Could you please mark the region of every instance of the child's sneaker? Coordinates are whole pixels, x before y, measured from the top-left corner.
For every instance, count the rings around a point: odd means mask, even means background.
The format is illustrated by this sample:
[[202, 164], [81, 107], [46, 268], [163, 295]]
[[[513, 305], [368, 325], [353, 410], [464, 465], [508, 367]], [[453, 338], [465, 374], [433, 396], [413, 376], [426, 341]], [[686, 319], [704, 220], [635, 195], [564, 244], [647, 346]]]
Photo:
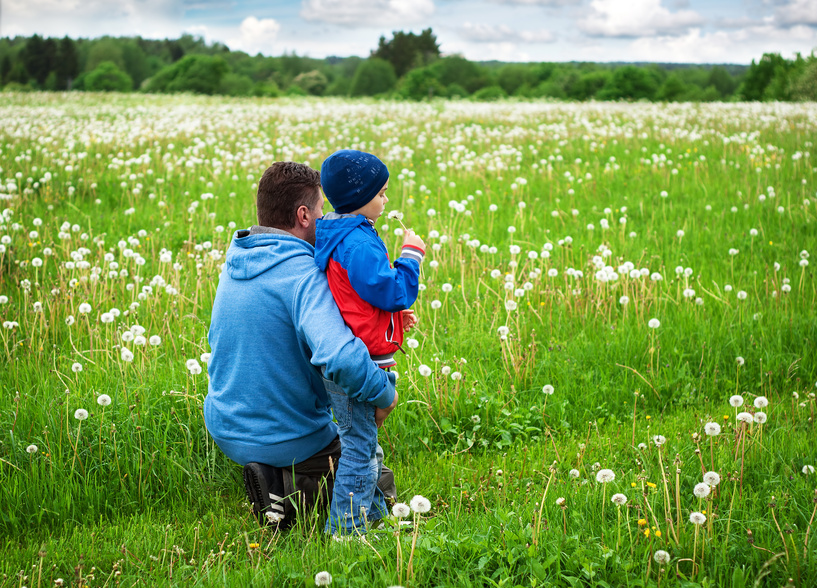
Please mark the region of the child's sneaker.
[[281, 530], [287, 527], [283, 523], [285, 517], [283, 469], [256, 462], [251, 462], [244, 466], [243, 474], [246, 493], [253, 507], [253, 511], [260, 525], [278, 526]]

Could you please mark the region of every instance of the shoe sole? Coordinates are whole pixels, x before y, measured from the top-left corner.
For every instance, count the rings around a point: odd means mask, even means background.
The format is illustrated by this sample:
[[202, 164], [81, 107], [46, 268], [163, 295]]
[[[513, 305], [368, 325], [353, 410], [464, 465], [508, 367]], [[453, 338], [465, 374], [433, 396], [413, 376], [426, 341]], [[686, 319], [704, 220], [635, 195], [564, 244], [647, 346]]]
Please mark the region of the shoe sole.
[[283, 498], [271, 492], [266, 483], [265, 477], [258, 464], [251, 463], [244, 466], [243, 475], [246, 494], [253, 506], [253, 512], [261, 525], [278, 525], [284, 516]]

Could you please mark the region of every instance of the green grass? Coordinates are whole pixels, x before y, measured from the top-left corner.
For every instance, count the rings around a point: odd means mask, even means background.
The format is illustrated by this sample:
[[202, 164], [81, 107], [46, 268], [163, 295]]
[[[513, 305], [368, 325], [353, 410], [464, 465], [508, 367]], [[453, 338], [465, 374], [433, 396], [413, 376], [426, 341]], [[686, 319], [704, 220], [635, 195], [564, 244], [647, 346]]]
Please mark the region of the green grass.
[[[189, 97], [12, 95], [3, 97], [2, 162], [1, 241], [0, 321], [19, 323], [0, 332], [0, 586], [88, 585], [309, 586], [318, 571], [331, 571], [336, 586], [726, 586], [816, 585], [815, 476], [801, 471], [817, 461], [814, 426], [817, 285], [801, 259], [813, 248], [817, 203], [813, 150], [815, 105], [698, 105], [503, 103], [492, 104], [210, 99]], [[433, 504], [418, 526], [410, 578], [407, 567], [413, 537], [384, 531], [370, 544], [328, 542], [315, 515], [282, 537], [257, 527], [244, 497], [240, 468], [225, 458], [207, 435], [201, 414], [207, 374], [190, 375], [184, 363], [206, 352], [210, 309], [232, 230], [254, 223], [254, 182], [271, 162], [288, 158], [318, 167], [325, 156], [344, 146], [374, 151], [391, 169], [388, 210], [399, 210], [429, 244], [418, 310], [417, 346], [399, 361], [401, 402], [380, 435], [403, 502], [420, 493]], [[756, 396], [768, 397], [766, 424], [740, 427], [728, 399], [742, 393], [749, 411]], [[609, 249], [603, 263], [617, 270], [627, 262], [663, 276], [598, 281], [592, 260]], [[711, 503], [698, 501], [692, 489], [711, 468], [722, 476]], [[390, 251], [397, 251], [399, 223], [383, 218], [377, 225]], [[135, 323], [162, 340], [157, 346], [121, 339]], [[703, 509], [711, 520], [696, 532], [688, 514]], [[616, 479], [605, 487], [595, 477], [597, 468], [613, 469]], [[711, 420], [724, 428], [711, 444], [703, 425]], [[617, 491], [629, 499], [619, 512], [609, 498]], [[666, 567], [651, 558], [660, 548], [673, 558]], [[113, 307], [122, 311], [111, 323], [101, 319]], [[112, 397], [109, 407], [96, 404], [101, 393]], [[660, 456], [652, 436], [666, 436]], [[74, 417], [80, 407], [91, 413], [86, 421]], [[420, 376], [420, 364], [432, 367], [431, 377]], [[122, 346], [135, 355], [123, 362]]]

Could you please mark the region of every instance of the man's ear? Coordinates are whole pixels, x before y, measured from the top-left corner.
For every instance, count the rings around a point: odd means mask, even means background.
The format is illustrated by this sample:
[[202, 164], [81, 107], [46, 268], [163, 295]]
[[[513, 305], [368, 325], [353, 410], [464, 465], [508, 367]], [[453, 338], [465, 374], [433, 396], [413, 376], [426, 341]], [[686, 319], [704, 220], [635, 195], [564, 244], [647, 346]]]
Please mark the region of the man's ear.
[[303, 205], [297, 209], [296, 214], [296, 221], [297, 225], [301, 228], [308, 228], [310, 224], [310, 211], [308, 207]]

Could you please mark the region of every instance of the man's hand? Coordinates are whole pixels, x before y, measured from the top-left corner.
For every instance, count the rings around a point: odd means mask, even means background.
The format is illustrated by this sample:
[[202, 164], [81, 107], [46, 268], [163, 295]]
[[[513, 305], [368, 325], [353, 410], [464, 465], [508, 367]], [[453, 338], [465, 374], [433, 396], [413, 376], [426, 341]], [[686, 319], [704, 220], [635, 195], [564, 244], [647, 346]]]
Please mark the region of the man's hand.
[[419, 318], [415, 315], [413, 310], [409, 309], [406, 309], [402, 311], [403, 324], [404, 332], [408, 332], [418, 324]]
[[413, 247], [418, 248], [425, 252], [426, 246], [422, 238], [417, 235], [410, 229], [406, 229], [404, 235], [403, 247], [408, 245]]
[[386, 419], [396, 406], [398, 402], [398, 394], [396, 390], [395, 392], [394, 399], [390, 406], [384, 409], [382, 408], [376, 408], [375, 413], [375, 421], [378, 428], [382, 427]]

